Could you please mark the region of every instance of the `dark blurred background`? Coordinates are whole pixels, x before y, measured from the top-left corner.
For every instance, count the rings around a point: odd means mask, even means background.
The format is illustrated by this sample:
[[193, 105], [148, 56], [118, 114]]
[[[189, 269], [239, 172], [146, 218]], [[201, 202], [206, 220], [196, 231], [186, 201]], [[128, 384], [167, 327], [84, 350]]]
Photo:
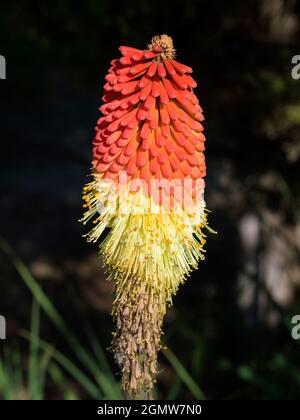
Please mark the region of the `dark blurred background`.
[[89, 0], [79, 3], [67, 0], [33, 2], [32, 1], [1, 2], [0, 27], [0, 54], [6, 58], [6, 80], [0, 80], [1, 164], [1, 251], [0, 314], [6, 317], [7, 339], [0, 341], [0, 398], [62, 399], [119, 398], [117, 370], [108, 351], [113, 326], [110, 316], [113, 286], [106, 281], [95, 247], [80, 237], [86, 230], [76, 221], [82, 216], [81, 189], [89, 173], [94, 125], [98, 118], [104, 80], [110, 60], [119, 56], [118, 47], [125, 44], [143, 49], [154, 35], [165, 33], [173, 37], [179, 61], [193, 67], [198, 86], [196, 90], [206, 116], [205, 131], [207, 138], [206, 158], [208, 171], [206, 195], [210, 224], [219, 234], [208, 236], [206, 260], [181, 289], [166, 317], [164, 341], [168, 348], [160, 356], [161, 368], [156, 393], [157, 398], [260, 399], [300, 399], [300, 340], [291, 338], [292, 317], [300, 312], [300, 225], [299, 221], [300, 101], [300, 81], [292, 78], [292, 57], [300, 53], [300, 2], [295, 0], [172, 1], [140, 0], [119, 1]]

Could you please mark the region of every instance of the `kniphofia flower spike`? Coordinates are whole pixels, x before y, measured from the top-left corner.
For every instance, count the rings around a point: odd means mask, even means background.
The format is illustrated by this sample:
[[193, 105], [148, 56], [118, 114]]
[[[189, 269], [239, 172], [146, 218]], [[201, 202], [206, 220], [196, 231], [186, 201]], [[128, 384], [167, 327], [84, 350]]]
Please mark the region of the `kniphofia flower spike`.
[[[87, 236], [89, 241], [97, 242], [100, 238], [100, 252], [111, 279], [115, 280], [115, 297], [113, 307], [116, 330], [113, 335], [113, 352], [121, 370], [123, 391], [132, 396], [143, 391], [150, 392], [157, 373], [157, 353], [159, 349], [162, 323], [165, 312], [179, 286], [204, 257], [205, 231], [207, 227], [205, 204], [203, 197], [205, 173], [203, 119], [202, 109], [193, 91], [197, 84], [191, 76], [192, 69], [176, 61], [172, 40], [168, 35], [155, 36], [146, 50], [123, 46], [119, 48], [123, 57], [113, 60], [105, 79], [103, 103], [100, 109], [102, 115], [97, 123], [93, 147], [93, 181], [84, 187], [83, 197], [86, 209], [83, 222], [93, 219], [94, 226]], [[108, 232], [103, 240], [104, 229]]]

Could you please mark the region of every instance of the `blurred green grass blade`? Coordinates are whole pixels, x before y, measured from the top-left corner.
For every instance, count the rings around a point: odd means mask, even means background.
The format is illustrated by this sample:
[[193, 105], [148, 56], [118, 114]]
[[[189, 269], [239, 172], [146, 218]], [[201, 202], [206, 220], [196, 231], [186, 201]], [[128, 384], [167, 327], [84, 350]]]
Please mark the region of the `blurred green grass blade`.
[[[29, 364], [29, 368], [28, 375], [30, 379], [28, 383], [28, 388], [29, 396], [30, 400], [43, 400], [44, 398], [45, 384], [46, 376], [48, 372], [48, 367], [52, 357], [52, 352], [51, 348], [46, 349], [43, 353], [39, 351], [39, 341], [40, 337], [36, 328], [31, 328], [30, 335], [30, 348], [32, 348], [34, 353], [32, 356], [32, 350], [30, 350], [29, 358], [33, 360]], [[35, 305], [39, 306], [38, 305], [35, 300]], [[35, 331], [38, 333], [35, 335]]]
[[79, 359], [91, 373], [95, 378], [107, 399], [116, 399], [120, 398], [120, 393], [116, 392], [116, 388], [101, 370], [96, 362], [89, 352], [85, 350], [78, 339], [72, 333], [67, 326], [61, 316], [47, 296], [33, 277], [29, 270], [20, 258], [15, 253], [8, 243], [1, 238], [0, 239], [0, 247], [10, 258], [17, 271], [20, 275], [26, 285], [52, 322], [61, 332]]
[[25, 385], [23, 373], [22, 362], [22, 358], [21, 351], [19, 346], [19, 342], [18, 340], [16, 347], [17, 348], [13, 351], [12, 358], [13, 365], [15, 368], [15, 377], [14, 381], [18, 389], [25, 389]]
[[203, 371], [204, 363], [204, 356], [203, 354], [205, 346], [205, 343], [203, 343], [199, 340], [195, 340], [193, 346], [193, 351], [191, 361], [191, 371], [194, 372], [197, 377], [200, 377], [201, 372]]
[[38, 344], [39, 336], [40, 314], [40, 307], [38, 301], [34, 298], [33, 298], [31, 314], [31, 326], [29, 352], [28, 382], [29, 396], [30, 400], [37, 400], [42, 399], [42, 390], [39, 381], [40, 377], [39, 372], [39, 356], [38, 351], [39, 349]]
[[95, 332], [93, 330], [90, 325], [86, 325], [85, 327], [87, 335], [89, 339], [94, 353], [99, 363], [103, 368], [104, 371], [108, 374], [112, 375], [111, 369], [104, 351]]
[[101, 388], [103, 393], [104, 393], [104, 399], [108, 399], [113, 400], [123, 399], [123, 398], [118, 389], [107, 375], [99, 371], [94, 375], [97, 382]]
[[187, 387], [195, 398], [201, 400], [205, 400], [206, 398], [203, 392], [198, 385], [185, 368], [179, 360], [171, 350], [167, 348], [163, 348], [162, 351], [164, 355], [174, 369], [176, 373], [178, 376]]
[[[102, 397], [96, 384], [95, 384], [77, 367], [64, 355], [60, 352], [52, 347], [51, 344], [41, 339], [37, 340], [37, 345], [43, 350], [48, 352], [50, 347], [52, 349], [53, 359], [55, 360], [79, 383], [92, 398], [98, 399]], [[21, 331], [21, 336], [30, 341], [36, 339], [38, 338], [33, 336], [32, 334], [25, 331]]]
[[63, 396], [64, 401], [65, 400], [77, 400], [78, 398], [75, 392], [71, 389], [70, 388], [68, 383], [61, 369], [58, 364], [52, 361], [52, 362], [49, 367], [49, 375], [54, 383], [60, 391]]
[[28, 398], [25, 392], [25, 386], [23, 378], [20, 349], [18, 347], [14, 348], [8, 350], [6, 347], [4, 350], [3, 355], [0, 359], [0, 398], [6, 400], [23, 399]]
[[165, 399], [168, 400], [176, 400], [179, 394], [182, 381], [181, 380], [178, 375], [176, 375], [172, 382]]
[[104, 351], [95, 333], [89, 325], [87, 325], [86, 328], [89, 339], [94, 353], [97, 358], [98, 362], [103, 368], [106, 378], [108, 375], [109, 381], [109, 394], [113, 395], [115, 399], [119, 400], [124, 398], [120, 390], [119, 383], [116, 381], [111, 369]]
[[41, 288], [35, 280], [29, 270], [20, 258], [16, 255], [14, 251], [7, 242], [0, 238], [0, 246], [5, 253], [9, 256], [15, 268], [23, 280], [26, 285], [49, 317], [56, 326], [62, 330], [64, 329], [64, 322], [54, 307], [51, 302]]
[[11, 400], [11, 388], [9, 382], [9, 374], [7, 371], [6, 363], [5, 362], [3, 358], [1, 358], [0, 361], [0, 392], [4, 400]]
[[39, 373], [40, 380], [39, 380], [41, 392], [42, 399], [43, 399], [45, 386], [45, 381], [49, 366], [52, 359], [52, 352], [53, 354], [52, 348], [47, 348], [44, 352], [41, 358], [40, 356], [38, 375]]
[[7, 400], [12, 400], [13, 398], [14, 390], [13, 381], [12, 383], [13, 375], [13, 370], [9, 353], [7, 347], [5, 347], [4, 350], [4, 358], [3, 362], [4, 366], [4, 375], [5, 383], [4, 381], [5, 389], [5, 395]]
[[3, 356], [0, 363], [0, 391], [4, 400], [26, 399], [26, 394], [23, 392], [25, 389], [24, 385], [21, 379], [21, 370], [22, 368], [19, 362], [19, 356], [15, 353], [19, 350], [12, 350], [5, 347], [3, 352]]

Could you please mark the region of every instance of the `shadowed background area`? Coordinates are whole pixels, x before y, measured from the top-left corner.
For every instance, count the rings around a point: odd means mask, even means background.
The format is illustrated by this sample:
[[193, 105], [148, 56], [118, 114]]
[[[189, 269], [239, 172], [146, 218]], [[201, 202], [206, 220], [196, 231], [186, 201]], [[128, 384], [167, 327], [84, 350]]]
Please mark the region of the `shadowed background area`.
[[160, 356], [161, 368], [156, 393], [157, 398], [262, 399], [300, 399], [300, 340], [291, 338], [292, 317], [300, 312], [300, 225], [299, 221], [300, 101], [300, 81], [292, 78], [292, 56], [299, 54], [300, 2], [295, 0], [227, 1], [206, 2], [193, 0], [168, 2], [139, 0], [117, 1], [89, 0], [80, 4], [66, 0], [50, 2], [16, 2], [1, 5], [0, 28], [0, 54], [6, 58], [7, 80], [0, 80], [1, 162], [1, 253], [0, 314], [6, 317], [7, 339], [0, 341], [0, 398], [58, 399], [119, 398], [117, 369], [106, 349], [110, 345], [112, 326], [110, 315], [113, 285], [106, 281], [95, 247], [80, 237], [86, 231], [77, 221], [82, 215], [81, 190], [89, 174], [94, 126], [98, 118], [105, 76], [111, 59], [119, 57], [118, 47], [125, 44], [143, 49], [154, 35], [165, 33], [173, 37], [178, 60], [192, 67], [198, 86], [196, 91], [205, 114], [207, 175], [206, 197], [210, 224], [219, 234], [208, 236], [206, 260], [181, 289], [166, 317], [163, 340], [168, 347]]

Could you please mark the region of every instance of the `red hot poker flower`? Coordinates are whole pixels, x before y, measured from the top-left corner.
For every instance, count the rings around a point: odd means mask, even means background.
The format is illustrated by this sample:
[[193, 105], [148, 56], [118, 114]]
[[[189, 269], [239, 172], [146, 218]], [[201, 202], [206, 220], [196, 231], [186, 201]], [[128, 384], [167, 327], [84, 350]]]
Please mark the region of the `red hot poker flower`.
[[175, 55], [172, 39], [166, 35], [154, 37], [146, 50], [123, 46], [119, 48], [122, 57], [112, 60], [104, 88], [103, 104], [100, 109], [102, 115], [98, 121], [93, 146], [93, 181], [84, 188], [84, 198], [87, 209], [83, 219], [84, 223], [93, 218], [94, 227], [87, 237], [91, 241], [97, 241], [107, 227], [110, 231], [99, 247], [102, 257], [116, 283], [113, 313], [117, 326], [113, 341], [114, 354], [122, 372], [122, 387], [128, 394], [133, 395], [143, 390], [149, 391], [155, 380], [157, 369], [157, 352], [160, 346], [160, 332], [165, 309], [180, 285], [204, 255], [205, 235], [202, 230], [207, 227], [203, 195], [206, 170], [204, 154], [203, 114], [198, 100], [193, 91], [197, 84], [191, 76], [192, 69], [174, 59]]

